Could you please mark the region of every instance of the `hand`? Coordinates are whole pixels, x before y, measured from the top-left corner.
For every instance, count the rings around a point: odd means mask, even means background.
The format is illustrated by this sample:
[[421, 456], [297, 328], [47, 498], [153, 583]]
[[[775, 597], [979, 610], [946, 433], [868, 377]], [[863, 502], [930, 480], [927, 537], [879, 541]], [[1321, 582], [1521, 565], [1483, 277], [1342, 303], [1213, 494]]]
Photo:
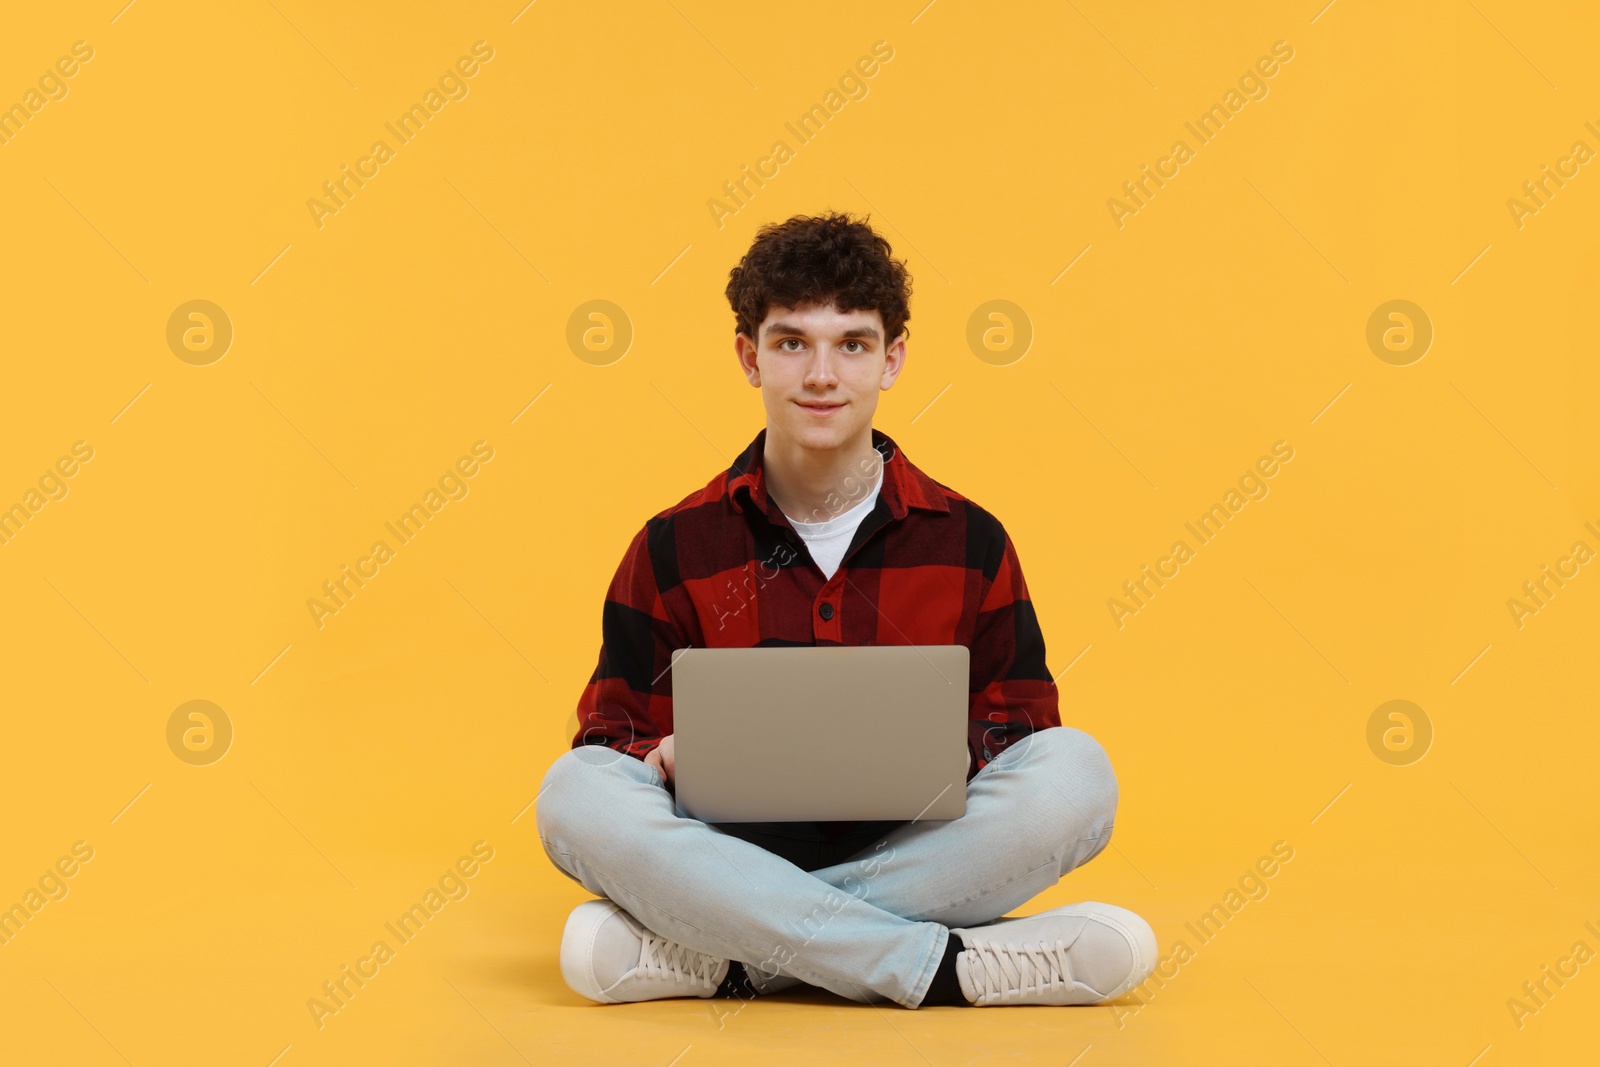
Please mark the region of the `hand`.
[[667, 788], [672, 789], [675, 772], [675, 757], [674, 736], [670, 734], [664, 737], [655, 749], [651, 750], [645, 757], [645, 762], [654, 766], [663, 774]]

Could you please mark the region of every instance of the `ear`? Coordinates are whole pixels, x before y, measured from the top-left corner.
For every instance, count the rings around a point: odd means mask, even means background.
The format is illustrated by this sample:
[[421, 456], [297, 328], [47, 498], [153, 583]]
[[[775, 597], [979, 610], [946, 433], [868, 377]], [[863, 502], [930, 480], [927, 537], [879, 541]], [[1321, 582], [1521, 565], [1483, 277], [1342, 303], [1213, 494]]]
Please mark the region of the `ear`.
[[906, 342], [903, 334], [894, 339], [886, 350], [886, 358], [883, 372], [880, 382], [880, 390], [887, 390], [892, 387], [904, 367], [906, 356]]
[[740, 332], [735, 337], [735, 353], [742, 372], [753, 387], [760, 387], [760, 372], [757, 358], [758, 352], [756, 345], [747, 334]]

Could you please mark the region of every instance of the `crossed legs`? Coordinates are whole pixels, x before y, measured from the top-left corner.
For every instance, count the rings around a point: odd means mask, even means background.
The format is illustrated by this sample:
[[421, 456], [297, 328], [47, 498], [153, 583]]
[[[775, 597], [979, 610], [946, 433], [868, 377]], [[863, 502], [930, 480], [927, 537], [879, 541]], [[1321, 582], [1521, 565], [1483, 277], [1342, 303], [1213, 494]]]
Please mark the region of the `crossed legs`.
[[810, 872], [760, 847], [682, 813], [655, 767], [608, 749], [591, 745], [564, 752], [548, 771], [537, 810], [538, 833], [552, 863], [592, 892], [611, 900], [653, 932], [702, 953], [742, 961], [751, 980], [767, 991], [800, 980], [859, 1002], [889, 1000], [910, 1008], [920, 1004], [944, 951], [950, 928], [982, 925], [1015, 909], [1106, 848], [1113, 830], [1118, 788], [1108, 757], [1093, 737], [1071, 727], [1051, 727], [1017, 740], [969, 781], [966, 815], [956, 821], [907, 823], [848, 861]]

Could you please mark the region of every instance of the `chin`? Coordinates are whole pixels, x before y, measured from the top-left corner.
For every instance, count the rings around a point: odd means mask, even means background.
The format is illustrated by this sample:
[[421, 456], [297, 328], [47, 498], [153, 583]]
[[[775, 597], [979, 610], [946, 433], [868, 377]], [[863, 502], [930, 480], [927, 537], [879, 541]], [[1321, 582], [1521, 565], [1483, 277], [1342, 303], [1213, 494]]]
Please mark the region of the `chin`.
[[835, 424], [833, 419], [823, 424], [800, 424], [793, 433], [794, 438], [804, 445], [815, 448], [837, 448], [856, 433], [857, 427]]

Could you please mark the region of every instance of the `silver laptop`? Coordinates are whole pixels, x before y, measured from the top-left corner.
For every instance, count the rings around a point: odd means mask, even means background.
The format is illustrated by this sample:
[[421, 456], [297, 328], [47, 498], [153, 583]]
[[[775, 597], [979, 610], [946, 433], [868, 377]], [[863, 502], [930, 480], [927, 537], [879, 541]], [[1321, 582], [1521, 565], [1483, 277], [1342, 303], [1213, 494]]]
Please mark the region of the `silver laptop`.
[[689, 648], [677, 653], [672, 669], [676, 799], [688, 814], [705, 822], [758, 822], [858, 820], [947, 820], [965, 814], [969, 701], [969, 648], [960, 645], [884, 646]]

